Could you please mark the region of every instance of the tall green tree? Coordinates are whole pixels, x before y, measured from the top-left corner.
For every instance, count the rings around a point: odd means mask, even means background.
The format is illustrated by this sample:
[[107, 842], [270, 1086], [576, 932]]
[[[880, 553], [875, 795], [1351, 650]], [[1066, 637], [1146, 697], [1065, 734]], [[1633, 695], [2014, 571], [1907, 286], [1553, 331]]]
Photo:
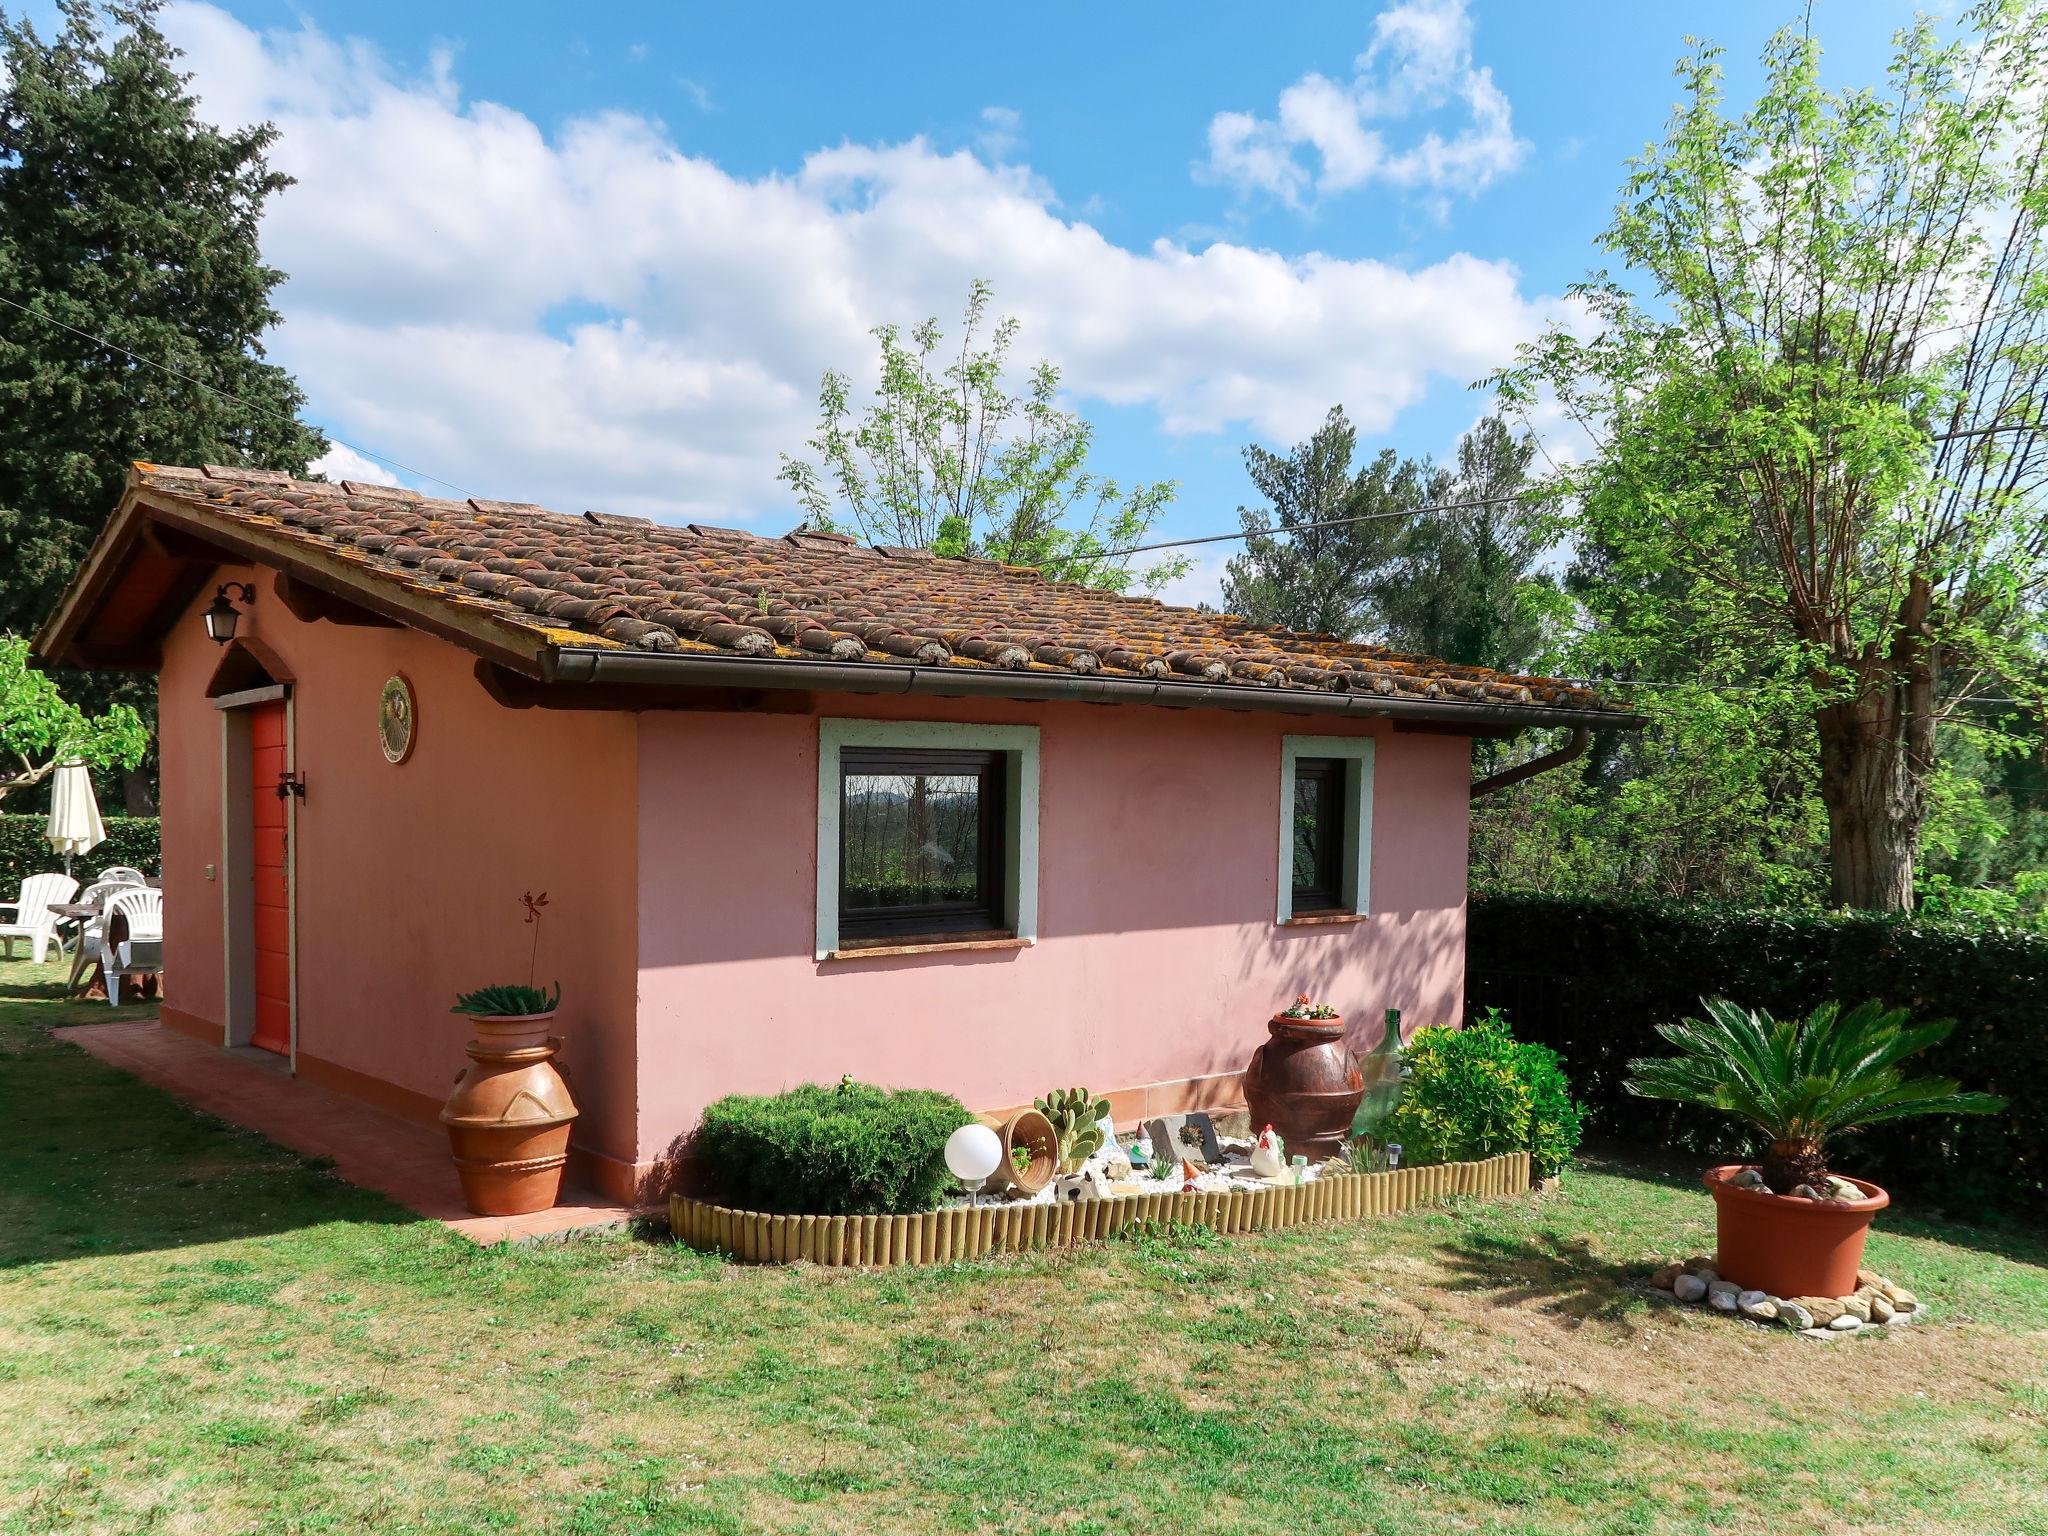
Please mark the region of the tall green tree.
[[1386, 640], [1395, 647], [1465, 664], [1514, 671], [1528, 666], [1545, 645], [1547, 625], [1561, 615], [1563, 606], [1555, 581], [1537, 567], [1553, 540], [1549, 521], [1535, 498], [1526, 496], [1537, 446], [1532, 435], [1516, 437], [1502, 416], [1489, 413], [1459, 440], [1456, 466], [1442, 499], [1443, 508], [1407, 522], [1394, 568], [1378, 594]]
[[1884, 89], [1824, 90], [1817, 42], [1801, 30], [1780, 32], [1765, 49], [1763, 93], [1746, 111], [1725, 108], [1718, 51], [1700, 45], [1678, 67], [1686, 95], [1662, 142], [1636, 161], [1604, 243], [1630, 281], [1597, 277], [1576, 289], [1598, 324], [1595, 335], [1553, 330], [1498, 381], [1511, 405], [1551, 394], [1596, 438], [1597, 454], [1557, 486], [1577, 498], [1582, 531], [1613, 553], [1593, 608], [1624, 612], [1638, 639], [1693, 646], [1709, 683], [1760, 682], [1794, 700], [1813, 730], [1834, 903], [1886, 910], [1908, 909], [1945, 719], [1985, 688], [2039, 690], [2034, 662], [2048, 580], [2044, 390], [2048, 371], [2048, 9], [2038, 0], [1982, 0], [1946, 39], [1925, 19], [1901, 33]]
[[880, 352], [877, 390], [857, 411], [851, 378], [828, 370], [820, 383], [820, 421], [805, 458], [784, 454], [780, 473], [815, 526], [830, 527], [843, 517], [874, 543], [932, 549], [942, 556], [976, 555], [1039, 568], [1050, 576], [1104, 589], [1155, 588], [1177, 575], [1188, 563], [1177, 558], [1141, 566], [1119, 552], [1141, 542], [1176, 494], [1171, 480], [1126, 487], [1087, 468], [1094, 427], [1059, 403], [1059, 369], [1043, 359], [1031, 369], [1021, 394], [1009, 385], [1010, 356], [1020, 325], [1012, 316], [989, 323], [991, 284], [973, 282], [956, 348], [949, 353], [938, 320], [930, 317], [906, 335], [893, 323], [873, 328]]
[[1311, 437], [1282, 455], [1252, 443], [1243, 450], [1244, 465], [1265, 504], [1238, 510], [1246, 538], [1241, 552], [1228, 560], [1221, 588], [1225, 608], [1259, 623], [1353, 639], [1380, 633], [1384, 626], [1383, 599], [1388, 578], [1404, 547], [1406, 515], [1444, 497], [1450, 478], [1425, 460], [1403, 460], [1388, 448], [1364, 466], [1355, 466], [1358, 433], [1341, 406], [1335, 406]]
[[0, 798], [43, 781], [60, 762], [73, 756], [99, 768], [133, 768], [140, 762], [149, 744], [149, 730], [132, 706], [116, 703], [97, 715], [88, 715], [64, 696], [54, 679], [29, 667], [28, 642], [20, 637], [0, 635], [0, 752], [20, 766], [0, 767]]
[[[271, 296], [284, 275], [261, 260], [257, 228], [265, 202], [289, 182], [267, 166], [270, 126], [223, 132], [200, 120], [178, 57], [156, 26], [157, 0], [98, 6], [87, 0], [64, 0], [62, 27], [47, 39], [20, 17], [0, 15], [0, 387], [0, 631], [27, 632], [45, 615], [116, 501], [130, 462], [225, 463], [302, 472], [327, 444], [297, 418], [304, 399], [288, 373], [264, 359], [262, 337], [278, 320]], [[153, 712], [153, 692], [144, 685], [98, 679], [80, 694], [102, 703], [117, 694]]]

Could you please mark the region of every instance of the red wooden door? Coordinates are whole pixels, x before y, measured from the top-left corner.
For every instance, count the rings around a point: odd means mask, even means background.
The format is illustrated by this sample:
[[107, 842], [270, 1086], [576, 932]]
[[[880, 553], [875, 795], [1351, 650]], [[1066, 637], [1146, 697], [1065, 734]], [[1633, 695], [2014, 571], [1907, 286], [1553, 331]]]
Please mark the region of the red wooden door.
[[281, 700], [250, 709], [253, 834], [252, 838], [255, 1020], [252, 1044], [274, 1052], [289, 1053], [291, 1028], [290, 935], [287, 847], [287, 801], [277, 790], [286, 768], [286, 706]]

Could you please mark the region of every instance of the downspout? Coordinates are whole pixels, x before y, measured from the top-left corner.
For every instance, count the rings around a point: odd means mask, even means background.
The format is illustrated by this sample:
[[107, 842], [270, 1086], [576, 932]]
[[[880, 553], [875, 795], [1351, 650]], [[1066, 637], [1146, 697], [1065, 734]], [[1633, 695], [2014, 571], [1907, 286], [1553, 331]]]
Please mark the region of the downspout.
[[1476, 781], [1470, 787], [1470, 797], [1474, 800], [1571, 762], [1584, 754], [1590, 742], [1590, 731], [1584, 727], [1573, 727], [1566, 742], [1554, 750]]

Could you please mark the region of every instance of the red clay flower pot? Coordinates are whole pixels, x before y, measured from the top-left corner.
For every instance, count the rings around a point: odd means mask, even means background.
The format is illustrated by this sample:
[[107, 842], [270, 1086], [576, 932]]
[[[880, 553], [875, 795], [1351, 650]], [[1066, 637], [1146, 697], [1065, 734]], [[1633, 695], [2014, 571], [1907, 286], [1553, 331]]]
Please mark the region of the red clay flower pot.
[[[1050, 1119], [1033, 1107], [1012, 1116], [999, 1130], [1003, 1160], [983, 1188], [992, 1194], [1013, 1188], [1025, 1196], [1034, 1195], [1045, 1188], [1057, 1172], [1059, 1159], [1059, 1137]], [[1021, 1170], [1016, 1165], [1011, 1153], [1018, 1147], [1026, 1148], [1031, 1154], [1028, 1164]]]
[[1343, 1043], [1344, 1026], [1342, 1018], [1305, 1018], [1276, 1015], [1269, 1022], [1270, 1037], [1254, 1054], [1242, 1077], [1250, 1123], [1255, 1129], [1270, 1123], [1283, 1139], [1287, 1155], [1303, 1154], [1312, 1165], [1341, 1152], [1364, 1093], [1364, 1078], [1355, 1058]]
[[1717, 1204], [1717, 1269], [1725, 1280], [1781, 1298], [1846, 1296], [1854, 1292], [1869, 1227], [1876, 1213], [1890, 1204], [1888, 1192], [1866, 1180], [1850, 1179], [1867, 1197], [1856, 1201], [1827, 1202], [1736, 1187], [1726, 1182], [1748, 1165], [1735, 1164], [1708, 1169], [1703, 1180]]
[[439, 1118], [447, 1129], [466, 1205], [479, 1215], [517, 1215], [548, 1209], [559, 1196], [571, 1125], [578, 1111], [552, 1060], [560, 1043], [545, 1033], [552, 1014], [515, 1018], [474, 1018], [478, 1038], [464, 1046], [473, 1063], [460, 1074]]

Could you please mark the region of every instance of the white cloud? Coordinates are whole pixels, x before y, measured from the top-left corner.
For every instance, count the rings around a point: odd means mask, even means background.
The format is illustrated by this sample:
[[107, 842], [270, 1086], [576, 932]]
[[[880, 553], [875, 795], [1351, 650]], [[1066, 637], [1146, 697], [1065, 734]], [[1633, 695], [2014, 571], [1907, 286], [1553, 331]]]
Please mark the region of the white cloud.
[[1171, 605], [1192, 607], [1205, 602], [1219, 610], [1223, 603], [1221, 582], [1229, 559], [1228, 553], [1193, 557], [1187, 570], [1180, 576], [1164, 584], [1156, 595], [1163, 601]]
[[1058, 361], [1073, 400], [1149, 408], [1168, 433], [1250, 432], [1291, 442], [1341, 400], [1365, 433], [1381, 432], [1437, 382], [1463, 388], [1570, 305], [1524, 295], [1512, 265], [1459, 254], [1421, 268], [1234, 244], [1121, 246], [1065, 211], [1030, 168], [924, 142], [820, 148], [792, 172], [743, 178], [679, 150], [657, 122], [620, 112], [573, 119], [551, 134], [508, 106], [463, 99], [451, 56], [408, 78], [367, 45], [305, 27], [259, 34], [211, 5], [185, 3], [165, 12], [165, 29], [186, 49], [205, 111], [220, 122], [276, 121], [275, 166], [298, 179], [265, 215], [265, 255], [289, 273], [271, 353], [301, 378], [318, 418], [346, 438], [480, 494], [672, 518], [793, 517], [775, 460], [810, 435], [819, 371], [872, 367], [871, 324], [957, 315], [972, 277], [992, 279], [1000, 308], [1023, 321], [1020, 354]]
[[[348, 480], [366, 483], [397, 485], [402, 483], [400, 477], [389, 467], [373, 460], [343, 444], [331, 443], [328, 451], [312, 463], [311, 470], [334, 482]], [[436, 494], [442, 494], [446, 488], [429, 486], [429, 490]]]
[[[1487, 70], [1472, 63], [1472, 26], [1463, 0], [1402, 0], [1375, 18], [1373, 41], [1355, 61], [1353, 78], [1339, 83], [1312, 71], [1282, 91], [1272, 119], [1234, 110], [1216, 113], [1208, 130], [1209, 157], [1199, 173], [1247, 192], [1264, 193], [1294, 207], [1377, 182], [1442, 201], [1453, 194], [1473, 195], [1520, 164], [1529, 146], [1514, 134], [1510, 104]], [[1465, 121], [1448, 138], [1432, 127], [1406, 146], [1393, 147], [1374, 123], [1461, 112]]]

